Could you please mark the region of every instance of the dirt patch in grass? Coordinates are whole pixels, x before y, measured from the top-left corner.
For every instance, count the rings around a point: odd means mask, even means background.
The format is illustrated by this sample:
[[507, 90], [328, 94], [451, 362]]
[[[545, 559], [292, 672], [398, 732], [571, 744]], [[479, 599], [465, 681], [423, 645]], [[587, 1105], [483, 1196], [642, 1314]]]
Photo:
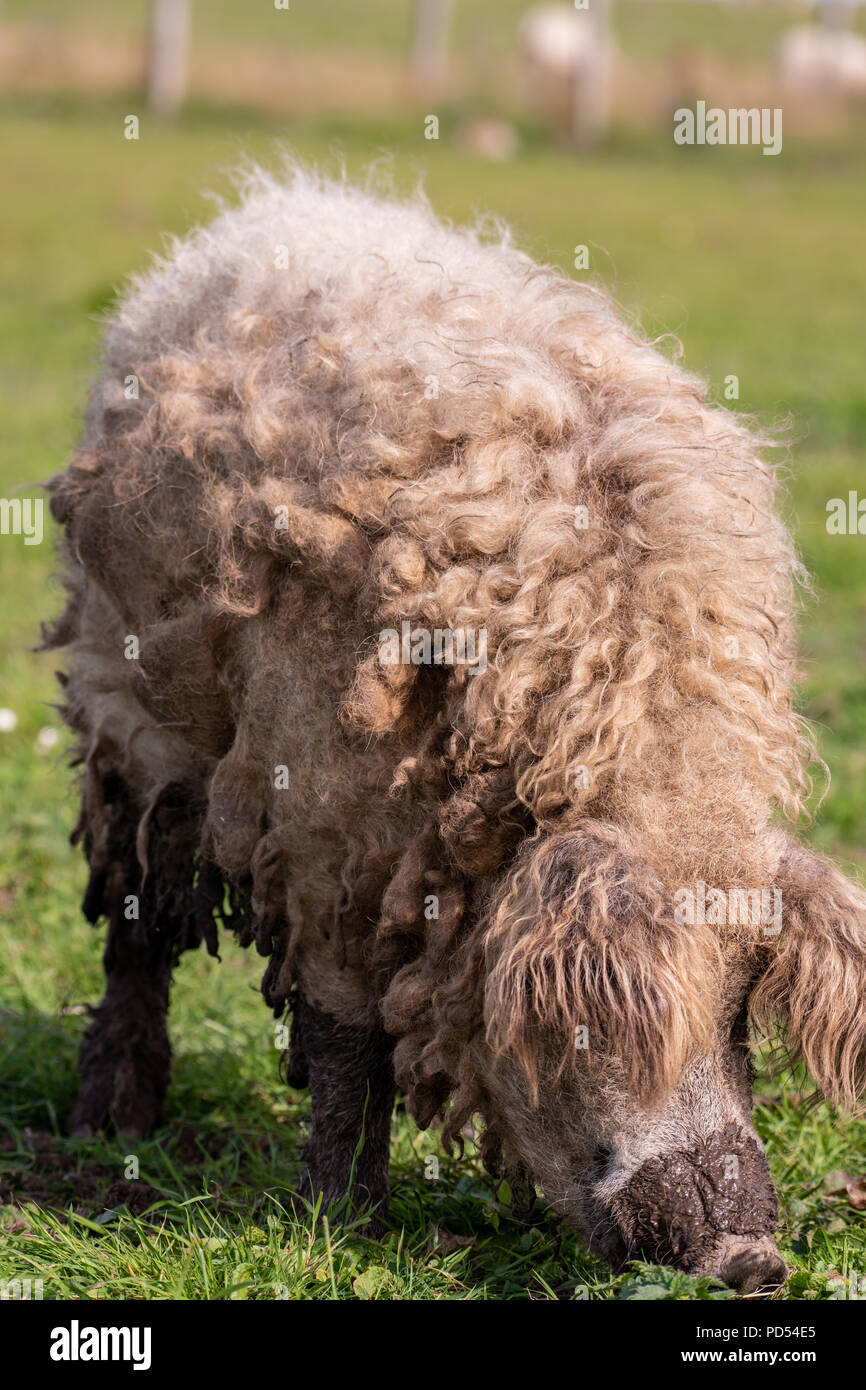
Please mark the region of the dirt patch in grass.
[[[72, 1209], [75, 1214], [90, 1218], [123, 1205], [138, 1216], [166, 1195], [150, 1183], [118, 1176], [118, 1169], [125, 1166], [125, 1160], [109, 1161], [88, 1159], [84, 1152], [54, 1134], [27, 1130], [17, 1140], [9, 1136], [0, 1138], [0, 1204], [19, 1208], [29, 1202], [62, 1214]], [[174, 1123], [165, 1146], [185, 1165], [195, 1166], [199, 1172], [203, 1158], [217, 1158], [229, 1141], [219, 1134], [199, 1132], [193, 1125]]]
[[[31, 1131], [24, 1136], [24, 1149], [11, 1138], [0, 1139], [0, 1204], [19, 1207], [29, 1202], [60, 1211], [72, 1210], [79, 1215], [90, 1217], [129, 1199], [134, 1192], [149, 1194], [147, 1204], [158, 1199], [160, 1194], [148, 1184], [118, 1181], [116, 1166], [98, 1162], [83, 1161], [82, 1154], [69, 1151], [67, 1144], [53, 1135]], [[145, 1207], [129, 1204], [133, 1210], [140, 1211]]]

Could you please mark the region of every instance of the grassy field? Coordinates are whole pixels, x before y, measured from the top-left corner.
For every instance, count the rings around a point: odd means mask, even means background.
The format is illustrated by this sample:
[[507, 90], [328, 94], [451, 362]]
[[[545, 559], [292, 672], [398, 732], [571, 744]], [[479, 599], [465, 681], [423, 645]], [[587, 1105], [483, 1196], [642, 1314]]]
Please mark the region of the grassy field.
[[[608, 153], [575, 161], [527, 137], [518, 159], [506, 165], [481, 164], [456, 148], [446, 116], [440, 142], [426, 142], [419, 120], [295, 121], [289, 130], [263, 117], [193, 108], [175, 129], [144, 128], [138, 143], [122, 139], [125, 101], [99, 107], [32, 98], [1, 109], [0, 186], [8, 192], [0, 230], [0, 494], [35, 496], [35, 484], [60, 467], [74, 440], [98, 341], [99, 317], [128, 273], [145, 265], [148, 251], [208, 212], [205, 189], [227, 189], [226, 169], [245, 154], [270, 162], [285, 139], [300, 156], [359, 169], [386, 150], [400, 188], [423, 182], [437, 210], [462, 220], [491, 209], [509, 219], [526, 249], [569, 270], [577, 243], [591, 246], [591, 274], [650, 332], [679, 334], [688, 366], [705, 374], [720, 401], [727, 376], [739, 377], [741, 408], [788, 427], [788, 513], [817, 584], [818, 599], [805, 612], [803, 710], [817, 721], [833, 784], [809, 837], [858, 872], [866, 870], [866, 538], [827, 536], [825, 502], [866, 484], [863, 307], [866, 297], [866, 166], [861, 143], [791, 144], [773, 161], [748, 150], [684, 151], [641, 131], [621, 131]], [[0, 1005], [0, 1221], [0, 1278], [41, 1279], [45, 1298], [700, 1298], [728, 1296], [723, 1288], [643, 1267], [614, 1279], [543, 1208], [522, 1212], [483, 1175], [472, 1150], [451, 1161], [401, 1113], [394, 1124], [392, 1235], [375, 1244], [360, 1229], [299, 1223], [286, 1213], [307, 1102], [280, 1083], [271, 1021], [257, 994], [261, 965], [226, 942], [223, 963], [188, 955], [177, 973], [170, 1016], [176, 1063], [166, 1129], [131, 1154], [110, 1138], [74, 1142], [62, 1137], [85, 1010], [101, 993], [100, 938], [79, 916], [84, 865], [66, 842], [76, 812], [59, 745], [39, 731], [54, 725], [52, 661], [31, 651], [40, 621], [58, 608], [50, 547], [2, 536], [1, 705], [17, 713], [17, 728], [0, 734], [0, 958], [4, 963]], [[780, 1245], [794, 1270], [785, 1297], [831, 1298], [833, 1275], [866, 1274], [866, 1215], [825, 1190], [828, 1173], [865, 1167], [866, 1123], [799, 1106], [798, 1077], [761, 1081], [757, 1118], [781, 1196]], [[439, 1178], [425, 1177], [430, 1155], [440, 1158]]]

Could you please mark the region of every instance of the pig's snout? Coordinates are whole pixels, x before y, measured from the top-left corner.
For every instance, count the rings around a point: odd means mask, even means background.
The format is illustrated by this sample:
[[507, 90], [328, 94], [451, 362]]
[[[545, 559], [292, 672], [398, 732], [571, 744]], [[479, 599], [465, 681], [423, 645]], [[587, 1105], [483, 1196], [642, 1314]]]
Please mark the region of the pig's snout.
[[781, 1282], [787, 1271], [772, 1238], [777, 1212], [777, 1203], [766, 1159], [756, 1139], [732, 1124], [685, 1150], [672, 1151], [643, 1162], [610, 1201], [610, 1209], [625, 1259], [640, 1258], [676, 1266], [694, 1275], [713, 1274], [744, 1292]]
[[768, 1236], [758, 1239], [747, 1236], [723, 1235], [713, 1254], [709, 1267], [695, 1272], [712, 1273], [742, 1293], [752, 1292], [762, 1287], [777, 1285], [783, 1282], [787, 1274], [787, 1269], [772, 1238]]

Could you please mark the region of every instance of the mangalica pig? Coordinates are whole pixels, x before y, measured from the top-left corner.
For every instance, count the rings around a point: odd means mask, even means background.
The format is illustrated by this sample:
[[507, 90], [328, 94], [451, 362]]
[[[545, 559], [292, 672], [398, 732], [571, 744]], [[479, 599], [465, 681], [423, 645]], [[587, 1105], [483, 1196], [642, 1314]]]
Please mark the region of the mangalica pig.
[[866, 1047], [866, 895], [781, 827], [802, 814], [814, 741], [791, 705], [797, 661], [792, 616], [802, 572], [775, 506], [768, 443], [731, 412], [708, 405], [705, 386], [619, 319], [606, 296], [524, 256], [500, 227], [477, 231], [444, 226], [421, 200], [404, 203], [293, 169], [282, 179], [250, 173], [238, 201], [141, 275], [112, 313], [79, 447], [49, 488], [62, 539], [68, 606], [45, 640], [68, 651], [62, 683], [82, 781], [78, 839], [91, 865], [84, 914], [107, 921], [106, 992], [83, 1041], [74, 1134], [112, 1124], [136, 1135], [159, 1123], [171, 1064], [166, 1019], [172, 965], [201, 941], [214, 954], [221, 922], [267, 958], [262, 994], [279, 1019], [291, 1011], [286, 1080], [312, 1093], [302, 1190], [387, 1215], [389, 1129], [396, 1088], [420, 1126], [441, 1122], [446, 1143], [479, 1118], [489, 1170], [524, 1177], [616, 1268], [639, 1256], [754, 1288], [785, 1276], [773, 1238], [777, 1199], [751, 1115], [750, 1038], [773, 1036], [833, 1100], [849, 1104], [863, 1086]]

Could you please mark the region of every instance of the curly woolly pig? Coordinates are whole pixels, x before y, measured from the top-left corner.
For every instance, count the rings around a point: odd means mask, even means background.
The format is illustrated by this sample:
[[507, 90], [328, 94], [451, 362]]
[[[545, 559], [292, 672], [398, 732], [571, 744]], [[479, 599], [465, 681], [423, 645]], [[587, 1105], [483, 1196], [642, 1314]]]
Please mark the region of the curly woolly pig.
[[617, 317], [605, 296], [525, 257], [500, 228], [487, 235], [442, 225], [421, 200], [401, 204], [295, 170], [283, 181], [250, 174], [240, 204], [180, 242], [130, 289], [107, 326], [103, 364], [74, 459], [50, 484], [54, 517], [63, 525], [68, 606], [46, 641], [69, 650], [64, 715], [76, 733], [83, 802], [76, 833], [91, 867], [84, 914], [107, 919], [106, 993], [82, 1044], [72, 1131], [144, 1132], [159, 1121], [171, 1064], [166, 1019], [172, 965], [202, 939], [215, 955], [220, 919], [268, 959], [261, 990], [276, 1014], [293, 1011], [286, 1080], [312, 1092], [303, 1191], [362, 1203], [386, 1213], [390, 1119], [397, 1086], [421, 1127], [441, 1119], [446, 1143], [481, 1116], [487, 1167], [538, 1183], [555, 1209], [616, 1267], [638, 1254], [753, 1288], [785, 1275], [773, 1238], [776, 1197], [751, 1117], [749, 1021], [806, 1064], [827, 1097], [850, 1104], [863, 1086], [866, 1057], [866, 894], [776, 824], [802, 813], [814, 747], [791, 702], [797, 557], [774, 507], [774, 477], [751, 430]]

